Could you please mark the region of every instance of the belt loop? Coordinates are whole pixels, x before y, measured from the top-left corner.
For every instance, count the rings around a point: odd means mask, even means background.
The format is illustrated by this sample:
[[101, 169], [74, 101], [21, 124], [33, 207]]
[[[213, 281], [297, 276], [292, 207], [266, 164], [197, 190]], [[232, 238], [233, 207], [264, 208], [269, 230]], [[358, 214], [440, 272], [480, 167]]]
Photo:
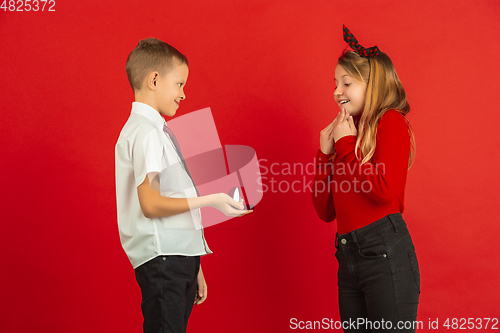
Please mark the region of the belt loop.
[[392, 224], [395, 232], [397, 233], [399, 228], [398, 227], [396, 223], [396, 220], [394, 216], [396, 214], [391, 214], [387, 215], [387, 216]]
[[357, 249], [361, 248], [360, 247], [358, 243], [358, 242], [355, 230], [350, 232], [353, 242], [356, 244]]

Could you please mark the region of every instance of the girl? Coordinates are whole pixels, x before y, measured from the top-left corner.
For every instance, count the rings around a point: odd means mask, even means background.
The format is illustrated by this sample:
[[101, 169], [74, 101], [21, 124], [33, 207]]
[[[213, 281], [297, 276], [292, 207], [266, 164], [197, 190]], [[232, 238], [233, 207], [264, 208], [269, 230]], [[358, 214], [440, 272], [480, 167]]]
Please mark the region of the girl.
[[407, 172], [413, 160], [414, 141], [411, 129], [405, 117], [409, 110], [409, 105], [402, 85], [389, 57], [376, 47], [366, 49], [360, 45], [350, 31], [344, 25], [344, 38], [353, 50], [344, 52], [338, 61], [335, 72], [336, 87], [334, 97], [341, 110], [333, 121], [320, 133], [320, 149], [317, 153], [313, 203], [320, 218], [327, 222], [337, 219], [336, 256], [339, 266], [338, 272], [339, 306], [344, 332], [373, 332], [414, 332], [420, 289], [420, 277], [417, 259], [411, 237], [401, 214], [404, 209], [404, 194]]

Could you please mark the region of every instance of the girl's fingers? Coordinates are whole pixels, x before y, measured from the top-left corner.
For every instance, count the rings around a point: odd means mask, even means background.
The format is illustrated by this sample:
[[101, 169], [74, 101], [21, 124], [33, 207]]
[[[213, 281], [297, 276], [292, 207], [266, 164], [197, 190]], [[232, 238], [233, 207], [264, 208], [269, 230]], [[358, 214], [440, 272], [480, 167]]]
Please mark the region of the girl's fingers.
[[334, 120], [321, 131], [322, 134], [326, 134], [327, 133], [330, 137], [332, 133], [336, 124], [340, 124], [343, 122], [342, 121], [346, 120], [345, 115], [345, 109], [341, 109], [338, 113]]
[[330, 123], [328, 126], [324, 128], [321, 132], [321, 135], [327, 135], [332, 132], [333, 128], [333, 127]]
[[341, 122], [344, 121], [345, 119], [345, 109], [342, 109], [339, 113], [339, 120], [338, 118], [339, 123], [343, 123]]
[[333, 128], [335, 125], [337, 118], [336, 118], [322, 130], [321, 133], [331, 133], [333, 130]]
[[350, 116], [348, 121], [352, 134], [356, 135], [357, 137], [357, 129], [352, 116]]
[[327, 130], [332, 130], [330, 129], [334, 126], [335, 120], [335, 119], [324, 129]]
[[342, 110], [340, 110], [337, 115], [335, 119], [338, 120], [340, 119], [338, 118], [340, 118], [342, 114]]
[[353, 117], [351, 116], [349, 116], [348, 121], [349, 125], [351, 129], [355, 129], [355, 125], [353, 119]]

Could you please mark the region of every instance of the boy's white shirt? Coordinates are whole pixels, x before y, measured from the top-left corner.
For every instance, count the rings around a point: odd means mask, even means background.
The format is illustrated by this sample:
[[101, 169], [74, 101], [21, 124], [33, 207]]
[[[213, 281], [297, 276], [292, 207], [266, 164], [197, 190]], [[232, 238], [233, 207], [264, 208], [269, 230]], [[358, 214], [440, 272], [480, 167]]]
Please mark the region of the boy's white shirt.
[[137, 188], [144, 180], [147, 174], [151, 178], [158, 174], [160, 181], [160, 192], [162, 196], [177, 198], [189, 198], [198, 196], [190, 178], [180, 163], [180, 159], [171, 141], [163, 131], [164, 119], [154, 108], [142, 103], [133, 102], [131, 114], [121, 132], [115, 148], [116, 190], [117, 202], [118, 224], [121, 243], [134, 269], [158, 255], [179, 255], [194, 256], [212, 253], [205, 241], [201, 221], [201, 213], [199, 209], [172, 216], [160, 218], [146, 218], [143, 214], [138, 200]]

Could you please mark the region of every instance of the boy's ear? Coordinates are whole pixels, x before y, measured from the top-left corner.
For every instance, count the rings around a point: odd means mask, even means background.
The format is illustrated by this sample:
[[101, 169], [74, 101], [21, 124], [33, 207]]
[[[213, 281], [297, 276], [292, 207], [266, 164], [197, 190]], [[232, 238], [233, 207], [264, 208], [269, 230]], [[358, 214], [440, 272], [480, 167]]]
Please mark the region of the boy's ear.
[[159, 75], [159, 73], [157, 72], [152, 72], [147, 76], [146, 80], [146, 84], [147, 86], [150, 90], [156, 90], [157, 82], [156, 82]]

